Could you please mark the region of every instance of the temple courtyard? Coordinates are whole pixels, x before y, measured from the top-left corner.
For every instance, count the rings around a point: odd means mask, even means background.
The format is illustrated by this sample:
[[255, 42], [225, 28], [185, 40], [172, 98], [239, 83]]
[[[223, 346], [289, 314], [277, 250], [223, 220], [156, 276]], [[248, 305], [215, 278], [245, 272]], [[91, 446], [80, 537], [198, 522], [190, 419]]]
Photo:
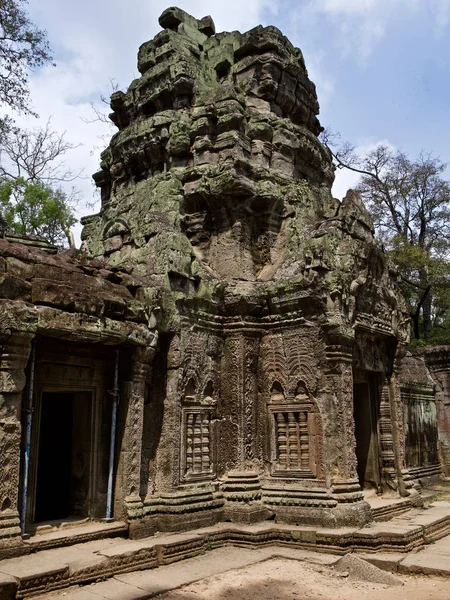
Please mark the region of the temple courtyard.
[[[382, 600], [449, 600], [449, 582], [446, 577], [423, 574], [435, 572], [450, 575], [450, 535], [421, 551], [404, 554], [387, 554], [360, 557], [354, 554], [343, 556], [299, 550], [276, 546], [260, 549], [241, 548], [233, 546], [215, 550], [200, 556], [153, 570], [137, 571], [115, 576], [111, 579], [93, 584], [38, 596], [39, 600], [63, 599], [68, 600], [141, 600], [155, 597], [168, 600], [271, 600], [291, 598], [295, 600], [356, 600], [376, 597]], [[393, 568], [395, 575], [388, 573]]]
[[436, 487], [423, 507], [409, 508], [399, 502], [368, 498], [378, 520], [361, 528], [346, 527], [335, 529], [280, 524], [269, 521], [251, 525], [224, 523], [183, 533], [161, 533], [138, 540], [125, 539], [122, 523], [62, 522], [47, 525], [28, 539], [30, 555], [0, 561], [0, 599], [33, 598], [39, 600], [95, 600], [102, 599], [139, 600], [156, 597], [172, 600], [208, 599], [227, 600], [266, 600], [289, 598], [311, 600], [355, 600], [375, 595], [382, 600], [447, 600], [449, 596], [450, 554], [450, 494], [448, 484]]

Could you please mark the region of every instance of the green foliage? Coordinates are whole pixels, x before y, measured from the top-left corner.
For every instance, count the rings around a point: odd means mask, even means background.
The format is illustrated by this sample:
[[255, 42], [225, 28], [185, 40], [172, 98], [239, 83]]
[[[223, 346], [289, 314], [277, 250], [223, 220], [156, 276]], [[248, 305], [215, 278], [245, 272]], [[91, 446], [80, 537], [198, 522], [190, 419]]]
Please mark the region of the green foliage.
[[0, 0], [0, 102], [19, 112], [33, 114], [29, 107], [28, 72], [49, 63], [52, 59], [50, 53], [46, 32], [36, 27], [29, 19], [24, 9], [28, 0]]
[[374, 176], [364, 175], [359, 187], [371, 213], [378, 232], [399, 268], [402, 290], [409, 305], [413, 324], [413, 336], [418, 339], [424, 336], [428, 342], [450, 338], [450, 331], [445, 324], [450, 305], [450, 184], [441, 177], [446, 165], [439, 160], [428, 155], [422, 155], [413, 161], [400, 152], [394, 153], [385, 148], [370, 152], [365, 166], [378, 169]]
[[401, 279], [401, 285], [410, 310], [413, 338], [418, 340], [423, 336], [428, 340], [450, 338], [450, 183], [442, 177], [447, 165], [439, 159], [429, 154], [421, 153], [415, 160], [400, 152], [381, 144], [361, 157], [348, 142], [332, 148], [340, 137], [326, 130], [321, 139], [328, 148], [338, 166], [347, 168], [361, 174], [361, 179], [357, 188], [373, 219], [377, 234], [398, 266]]
[[[64, 134], [59, 135], [52, 131], [49, 122], [38, 131], [20, 131], [9, 116], [0, 115], [0, 212], [6, 220], [8, 231], [19, 234], [42, 237], [55, 244], [63, 245], [66, 238], [72, 248], [74, 244], [70, 228], [76, 221], [73, 210], [76, 193], [73, 189], [69, 196], [59, 187], [60, 183], [72, 181], [78, 176], [64, 168], [64, 162], [58, 159], [74, 146], [64, 140]], [[38, 28], [30, 20], [25, 10], [28, 0], [0, 0], [0, 104], [22, 113], [37, 116], [30, 107], [28, 81], [29, 72], [50, 63], [52, 59], [45, 31]]]
[[22, 235], [42, 237], [54, 244], [63, 245], [66, 238], [70, 241], [69, 229], [76, 221], [72, 210], [63, 191], [59, 189], [55, 189], [41, 182], [30, 182], [22, 178], [12, 179], [3, 177], [0, 181], [0, 209], [8, 225], [8, 231]]

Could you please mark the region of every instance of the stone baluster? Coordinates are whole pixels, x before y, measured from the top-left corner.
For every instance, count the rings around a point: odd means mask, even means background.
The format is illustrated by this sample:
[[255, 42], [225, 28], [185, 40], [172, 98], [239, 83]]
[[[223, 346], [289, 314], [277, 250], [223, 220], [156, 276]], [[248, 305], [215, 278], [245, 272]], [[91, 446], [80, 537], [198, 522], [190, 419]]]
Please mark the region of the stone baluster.
[[194, 414], [193, 440], [193, 473], [202, 473], [202, 428], [201, 424], [202, 414]]
[[300, 412], [299, 431], [300, 447], [301, 465], [301, 469], [308, 470], [310, 469], [309, 446], [308, 415], [308, 413], [304, 411]]
[[288, 468], [287, 436], [287, 430], [285, 418], [284, 414], [281, 412], [276, 413], [277, 427], [277, 434], [278, 456], [278, 461], [280, 468], [284, 469]]
[[393, 490], [397, 490], [398, 486], [396, 473], [394, 448], [393, 429], [393, 422], [391, 416], [391, 408], [389, 383], [386, 379], [382, 384], [381, 391], [380, 405], [379, 412], [379, 426], [381, 457], [381, 462], [382, 476], [386, 485]]
[[293, 412], [288, 412], [288, 464], [290, 469], [298, 469], [299, 465], [298, 430], [298, 425], [296, 419], [296, 417]]
[[201, 428], [202, 438], [202, 472], [207, 473], [210, 471], [210, 417], [209, 413], [203, 413], [202, 416]]
[[186, 473], [190, 473], [193, 472], [193, 447], [194, 425], [194, 414], [190, 412], [187, 416], [186, 428]]

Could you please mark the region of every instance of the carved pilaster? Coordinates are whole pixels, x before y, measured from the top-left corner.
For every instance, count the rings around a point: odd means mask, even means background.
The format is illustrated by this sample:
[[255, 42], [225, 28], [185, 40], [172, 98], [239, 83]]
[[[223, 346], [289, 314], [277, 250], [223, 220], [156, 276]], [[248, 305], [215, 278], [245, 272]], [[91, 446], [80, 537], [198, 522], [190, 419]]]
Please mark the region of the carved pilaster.
[[329, 391], [333, 396], [333, 406], [336, 420], [335, 431], [337, 434], [333, 450], [332, 463], [333, 482], [354, 481], [357, 477], [356, 444], [354, 424], [352, 356], [350, 348], [333, 345], [326, 348], [327, 359], [329, 367], [327, 375]]
[[446, 478], [450, 478], [450, 346], [426, 348], [423, 353], [427, 366], [436, 385], [435, 391], [436, 397], [436, 413], [438, 432], [438, 444], [439, 456], [442, 468], [443, 474]]
[[242, 436], [244, 419], [243, 414], [243, 374], [242, 362], [244, 343], [244, 337], [242, 333], [236, 333], [226, 337], [225, 344], [225, 366], [224, 379], [222, 383], [223, 401], [223, 412], [229, 422], [228, 428], [230, 437], [226, 440], [227, 446], [224, 450], [224, 455], [226, 462], [224, 466], [233, 469], [244, 468], [245, 460], [245, 447], [243, 434]]
[[150, 368], [149, 365], [134, 361], [130, 391], [126, 430], [126, 451], [128, 455], [126, 474], [126, 487], [127, 499], [138, 499], [140, 491], [140, 469], [142, 445], [143, 415], [147, 381]]
[[[125, 446], [123, 450], [123, 487], [128, 516], [132, 518], [139, 515], [143, 506], [141, 498], [141, 471], [143, 432], [144, 414], [144, 407], [150, 370], [150, 363], [154, 354], [141, 356], [141, 352], [137, 351], [132, 366], [132, 378], [127, 387], [128, 401], [125, 429]], [[138, 359], [143, 359], [149, 362], [142, 362]]]
[[393, 430], [393, 423], [391, 411], [390, 392], [389, 383], [386, 379], [381, 385], [380, 394], [379, 417], [379, 426], [381, 458], [381, 474], [385, 484], [392, 490], [396, 491], [398, 487], [395, 460]]
[[347, 523], [352, 522], [362, 525], [371, 520], [370, 506], [364, 501], [357, 475], [356, 441], [355, 434], [353, 388], [353, 366], [351, 340], [336, 336], [333, 344], [326, 346], [328, 388], [331, 398], [332, 414], [328, 415], [328, 419], [333, 421], [334, 425], [329, 431], [330, 435], [326, 436], [328, 462], [330, 466], [331, 486], [332, 498], [338, 503], [333, 512], [335, 522]]
[[260, 452], [260, 445], [257, 433], [259, 425], [257, 411], [258, 390], [257, 376], [260, 338], [256, 335], [251, 335], [240, 332], [226, 336], [224, 353], [225, 359], [225, 369], [222, 387], [223, 414], [227, 415], [230, 422], [228, 428], [229, 433], [233, 432], [234, 439], [229, 439], [225, 454], [227, 458], [227, 468], [242, 470], [256, 468]]
[[257, 444], [258, 436], [257, 407], [258, 393], [257, 376], [259, 352], [260, 341], [259, 337], [247, 336], [244, 341], [243, 374], [243, 423], [244, 453], [246, 468], [251, 468], [255, 466], [255, 462], [258, 457], [258, 449]]
[[19, 501], [21, 446], [21, 411], [22, 395], [26, 382], [25, 369], [30, 354], [32, 334], [24, 333], [15, 333], [0, 341], [0, 558], [8, 556], [12, 547], [17, 554], [16, 546], [21, 544], [19, 520]]
[[[150, 497], [155, 493], [172, 493], [180, 483], [180, 469], [181, 455], [180, 448], [182, 412], [181, 404], [180, 369], [182, 360], [179, 335], [174, 335], [171, 339], [167, 349], [167, 371], [164, 383], [163, 398], [158, 410], [163, 411], [163, 418], [161, 415], [161, 428], [158, 432], [159, 442], [156, 449], [154, 481], [149, 482]], [[147, 435], [152, 435], [153, 431], [147, 429]]]

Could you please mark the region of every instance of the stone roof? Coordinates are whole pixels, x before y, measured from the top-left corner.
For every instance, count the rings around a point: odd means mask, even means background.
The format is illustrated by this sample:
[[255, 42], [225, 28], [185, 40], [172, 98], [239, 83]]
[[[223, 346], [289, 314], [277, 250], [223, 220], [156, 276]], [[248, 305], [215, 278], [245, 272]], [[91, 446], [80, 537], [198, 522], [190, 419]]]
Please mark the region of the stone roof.
[[54, 255], [49, 254], [42, 250], [6, 240], [0, 240], [0, 326], [4, 333], [9, 329], [36, 331], [43, 334], [72, 339], [83, 339], [113, 343], [128, 341], [139, 344], [153, 343], [154, 334], [150, 332], [152, 317], [150, 304], [140, 301], [145, 293], [145, 283], [123, 272], [118, 271], [99, 261], [88, 261], [76, 258], [76, 253], [69, 251]]

